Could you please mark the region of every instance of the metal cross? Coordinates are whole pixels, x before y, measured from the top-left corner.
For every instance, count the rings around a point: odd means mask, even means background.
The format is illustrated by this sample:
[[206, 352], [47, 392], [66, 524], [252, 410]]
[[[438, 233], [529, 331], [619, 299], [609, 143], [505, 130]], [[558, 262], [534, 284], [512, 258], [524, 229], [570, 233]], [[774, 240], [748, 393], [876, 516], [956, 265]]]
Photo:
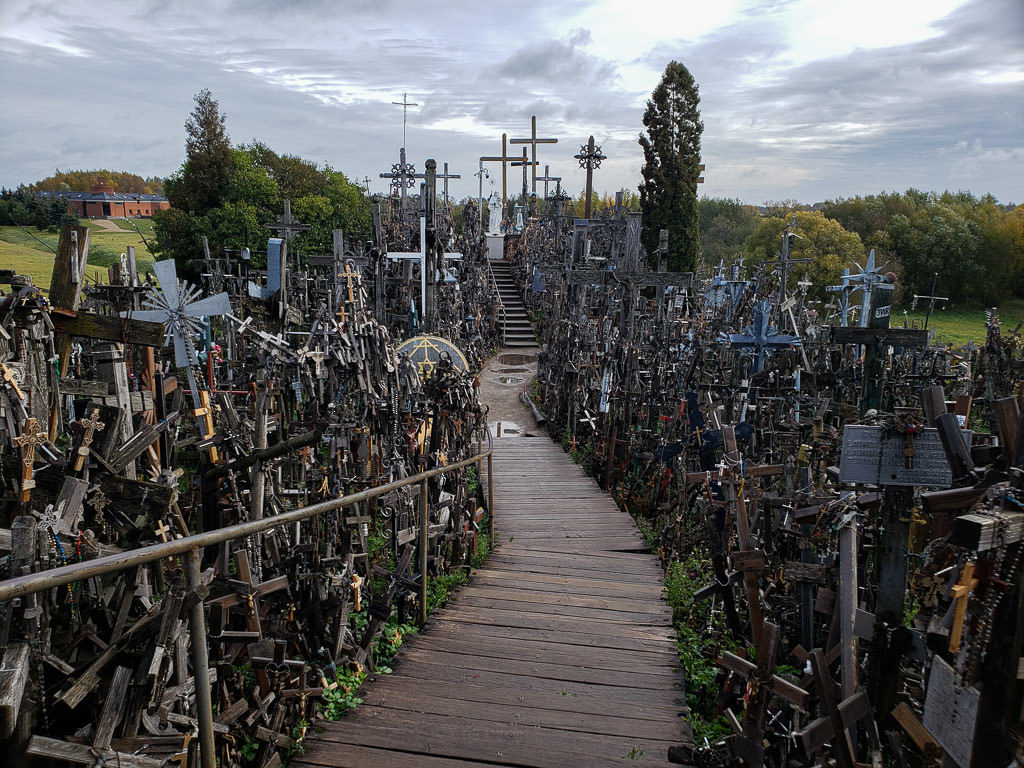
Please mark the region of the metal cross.
[[925, 299], [929, 300], [929, 304], [923, 328], [927, 330], [928, 323], [937, 301], [947, 302], [949, 297], [943, 297], [935, 295], [935, 290], [938, 273], [933, 273], [933, 279], [931, 289], [931, 295], [920, 295], [914, 294], [911, 309], [915, 309], [919, 299]]
[[286, 199], [284, 202], [284, 210], [283, 214], [277, 221], [264, 225], [269, 229], [281, 233], [287, 246], [293, 236], [303, 231], [311, 229], [311, 225], [302, 224], [292, 216], [290, 200]]
[[887, 265], [875, 266], [875, 252], [872, 248], [865, 266], [861, 269], [860, 264], [856, 264], [861, 271], [857, 274], [844, 276], [844, 283], [849, 283], [862, 289], [861, 304], [861, 311], [858, 320], [859, 327], [868, 327], [871, 319], [876, 291], [885, 290], [893, 291], [893, 284], [885, 282], [886, 278], [880, 271]]
[[401, 102], [392, 102], [393, 105], [400, 106], [403, 108], [403, 140], [402, 144], [403, 152], [406, 145], [406, 134], [407, 112], [409, 106], [419, 106], [418, 103], [410, 102], [407, 101], [407, 93], [403, 92], [403, 98]]
[[511, 139], [511, 144], [527, 144], [531, 146], [531, 165], [534, 167], [531, 173], [532, 181], [532, 193], [536, 196], [538, 179], [535, 168], [539, 165], [536, 154], [537, 144], [555, 144], [559, 140], [555, 138], [537, 138], [537, 132], [536, 115], [531, 116], [531, 134], [529, 138], [515, 138]]
[[443, 173], [436, 174], [436, 178], [443, 179], [443, 192], [444, 202], [447, 207], [448, 204], [448, 179], [461, 179], [461, 174], [450, 174], [448, 168], [448, 164], [446, 161], [443, 165]]
[[601, 161], [608, 158], [602, 154], [600, 146], [596, 145], [592, 134], [586, 145], [581, 145], [580, 153], [573, 156], [579, 161], [580, 168], [584, 168], [587, 172], [586, 181], [586, 188], [585, 219], [591, 218], [593, 188], [592, 183], [593, 170], [600, 168]]
[[393, 194], [397, 192], [401, 198], [401, 208], [406, 208], [407, 189], [413, 187], [416, 179], [425, 179], [427, 174], [417, 174], [413, 165], [408, 163], [406, 157], [406, 151], [404, 145], [400, 150], [400, 162], [392, 165], [392, 172], [379, 174], [380, 178], [391, 179], [390, 184]]
[[549, 182], [554, 182], [559, 183], [563, 179], [560, 177], [556, 177], [550, 176], [549, 165], [545, 165], [544, 177], [537, 177], [534, 181], [542, 181], [544, 184], [544, 199], [547, 200], [548, 196], [548, 186]]
[[792, 264], [799, 263], [804, 263], [814, 261], [810, 258], [798, 259], [791, 258], [793, 244], [797, 235], [787, 229], [783, 234], [782, 248], [777, 257], [775, 262], [776, 268], [780, 273], [780, 281], [778, 303], [780, 307], [785, 302], [787, 282], [789, 269]]
[[743, 334], [728, 334], [728, 342], [730, 347], [750, 348], [756, 352], [753, 369], [749, 373], [756, 373], [762, 370], [766, 359], [774, 349], [789, 348], [800, 344], [799, 337], [787, 334], [780, 334], [770, 326], [770, 302], [762, 301], [755, 306], [752, 324], [745, 328]]

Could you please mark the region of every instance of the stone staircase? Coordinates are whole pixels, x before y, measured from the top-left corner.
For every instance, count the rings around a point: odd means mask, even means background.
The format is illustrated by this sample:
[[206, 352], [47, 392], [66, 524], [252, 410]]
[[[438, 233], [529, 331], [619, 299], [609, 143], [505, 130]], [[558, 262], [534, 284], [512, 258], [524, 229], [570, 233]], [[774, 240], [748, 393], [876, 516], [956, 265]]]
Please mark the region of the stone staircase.
[[504, 345], [508, 347], [517, 347], [536, 346], [535, 333], [519, 291], [515, 283], [510, 264], [501, 258], [489, 261], [493, 273], [504, 310], [505, 322]]

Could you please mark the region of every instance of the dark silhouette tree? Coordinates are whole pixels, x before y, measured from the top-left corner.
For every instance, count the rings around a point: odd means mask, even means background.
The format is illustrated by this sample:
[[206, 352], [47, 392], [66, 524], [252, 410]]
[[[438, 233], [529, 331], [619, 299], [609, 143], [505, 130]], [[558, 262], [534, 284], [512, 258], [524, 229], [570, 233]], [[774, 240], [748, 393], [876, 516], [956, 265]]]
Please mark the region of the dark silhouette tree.
[[658, 244], [660, 229], [667, 229], [669, 233], [668, 269], [688, 272], [695, 267], [700, 246], [699, 212], [696, 188], [700, 172], [700, 143], [703, 125], [700, 120], [698, 87], [688, 69], [681, 62], [671, 61], [666, 68], [664, 76], [648, 101], [643, 118], [646, 134], [641, 134], [639, 142], [644, 152], [645, 160], [642, 170], [643, 181], [639, 188], [643, 223], [642, 242], [652, 259]]

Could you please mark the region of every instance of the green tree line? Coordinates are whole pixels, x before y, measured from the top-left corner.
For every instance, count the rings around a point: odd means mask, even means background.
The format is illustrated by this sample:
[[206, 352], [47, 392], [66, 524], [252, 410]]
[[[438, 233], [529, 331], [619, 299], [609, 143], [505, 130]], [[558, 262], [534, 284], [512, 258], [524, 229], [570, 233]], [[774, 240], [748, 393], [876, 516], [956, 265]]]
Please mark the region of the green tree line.
[[788, 201], [757, 207], [732, 199], [702, 197], [700, 205], [702, 260], [708, 266], [743, 255], [749, 272], [757, 262], [773, 259], [780, 247], [782, 232], [789, 226], [797, 235], [793, 257], [813, 259], [803, 268], [815, 284], [814, 293], [820, 293], [826, 285], [838, 283], [844, 268], [856, 270], [855, 261], [863, 265], [868, 251], [875, 248], [878, 263], [888, 262], [887, 270], [899, 275], [903, 295], [928, 294], [937, 272], [936, 291], [958, 305], [997, 304], [1008, 298], [1024, 295], [1024, 206], [1002, 206], [990, 195], [978, 197], [966, 192], [939, 193], [910, 190], [905, 192], [841, 198], [811, 208]]
[[38, 197], [28, 188], [23, 186], [16, 190], [0, 189], [0, 226], [12, 226], [16, 225], [24, 227], [34, 226], [37, 230], [46, 230], [52, 227], [56, 230], [65, 225], [76, 225], [80, 222], [76, 210], [70, 202], [62, 198], [47, 199]]
[[266, 226], [282, 215], [284, 199], [290, 200], [293, 217], [312, 228], [292, 239], [292, 248], [304, 252], [331, 252], [333, 229], [343, 229], [347, 236], [368, 237], [370, 229], [369, 201], [361, 187], [350, 182], [342, 172], [293, 155], [279, 154], [258, 141], [232, 147], [226, 128], [226, 119], [208, 90], [195, 95], [196, 106], [186, 123], [186, 159], [180, 168], [165, 181], [164, 189], [172, 208], [154, 213], [155, 248], [160, 255], [177, 259], [182, 272], [188, 270], [190, 262], [201, 257], [201, 240], [207, 236], [213, 254], [225, 249], [262, 249], [273, 234]]

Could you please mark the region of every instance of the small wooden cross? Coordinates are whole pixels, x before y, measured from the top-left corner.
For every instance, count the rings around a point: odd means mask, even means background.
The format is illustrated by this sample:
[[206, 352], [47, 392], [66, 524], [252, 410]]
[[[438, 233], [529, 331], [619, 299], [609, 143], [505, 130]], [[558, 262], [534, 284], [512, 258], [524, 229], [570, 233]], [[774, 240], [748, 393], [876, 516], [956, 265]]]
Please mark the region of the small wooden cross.
[[163, 542], [168, 542], [169, 540], [167, 535], [171, 530], [171, 528], [167, 527], [161, 518], [157, 527], [153, 532], [160, 537]]
[[951, 588], [951, 594], [955, 602], [953, 625], [950, 633], [949, 646], [949, 652], [956, 654], [959, 650], [962, 638], [964, 620], [968, 605], [969, 596], [980, 582], [973, 577], [975, 562], [967, 562], [962, 568], [958, 582]]
[[83, 427], [84, 432], [81, 444], [78, 449], [76, 462], [74, 467], [74, 471], [81, 471], [88, 456], [90, 451], [90, 446], [94, 438], [95, 431], [102, 431], [105, 427], [105, 423], [99, 420], [99, 408], [93, 408], [88, 418], [82, 418], [78, 420], [78, 424]]
[[2, 370], [2, 379], [13, 389], [19, 400], [25, 401], [25, 396], [23, 392], [20, 388], [10, 368], [5, 364], [0, 364], [0, 370]]
[[[203, 434], [204, 440], [208, 440], [214, 436], [214, 426], [212, 416], [212, 407], [210, 401], [209, 393], [202, 389], [198, 394], [202, 407], [193, 409], [193, 414], [202, 420]], [[219, 456], [217, 449], [215, 445], [210, 445], [208, 449], [211, 462], [217, 463]]]
[[46, 437], [40, 431], [38, 422], [34, 417], [30, 417], [25, 420], [21, 435], [11, 441], [22, 449], [22, 476], [20, 496], [21, 503], [26, 503], [30, 500], [31, 491], [35, 486], [33, 476], [33, 469], [36, 447], [46, 442]]

